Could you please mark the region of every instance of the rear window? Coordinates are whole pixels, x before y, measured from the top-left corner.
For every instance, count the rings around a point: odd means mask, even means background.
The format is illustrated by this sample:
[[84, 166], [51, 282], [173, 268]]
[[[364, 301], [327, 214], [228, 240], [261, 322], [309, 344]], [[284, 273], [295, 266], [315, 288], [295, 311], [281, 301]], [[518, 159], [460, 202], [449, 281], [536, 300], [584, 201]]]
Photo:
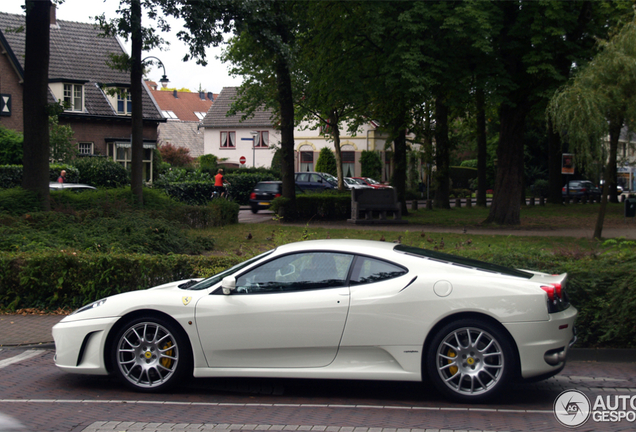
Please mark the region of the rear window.
[[517, 277], [528, 279], [532, 278], [534, 274], [499, 265], [462, 257], [452, 255], [425, 249], [402, 245], [397, 245], [394, 250], [408, 254], [422, 257], [436, 261], [448, 264], [466, 268]]
[[279, 184], [273, 183], [260, 183], [256, 185], [255, 189], [260, 191], [267, 192], [278, 192], [279, 188]]

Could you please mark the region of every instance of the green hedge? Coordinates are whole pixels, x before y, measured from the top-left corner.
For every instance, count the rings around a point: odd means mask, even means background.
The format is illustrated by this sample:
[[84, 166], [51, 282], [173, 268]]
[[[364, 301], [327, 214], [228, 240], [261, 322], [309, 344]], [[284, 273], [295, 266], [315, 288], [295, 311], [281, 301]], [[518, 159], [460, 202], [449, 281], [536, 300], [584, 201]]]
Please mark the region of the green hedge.
[[271, 210], [278, 214], [282, 218], [283, 222], [287, 221], [302, 220], [343, 220], [350, 219], [351, 215], [351, 192], [328, 191], [317, 193], [310, 192], [296, 195], [296, 207], [292, 208], [288, 199], [283, 197], [276, 198], [271, 205]]
[[[23, 172], [23, 165], [0, 165], [0, 188], [8, 189], [22, 186]], [[57, 181], [61, 171], [65, 170], [67, 173], [66, 177], [68, 182], [76, 183], [79, 182], [79, 170], [73, 166], [65, 164], [53, 164], [49, 166], [49, 181], [53, 182]]]
[[[192, 205], [204, 205], [210, 201], [212, 193], [214, 189], [214, 182], [202, 180], [188, 180], [184, 181], [161, 182], [159, 186], [164, 188], [168, 195], [182, 202]], [[249, 203], [249, 196], [257, 182], [264, 181], [276, 180], [273, 175], [265, 173], [246, 173], [242, 174], [228, 174], [223, 177], [232, 185], [230, 187], [232, 200], [244, 206]]]
[[238, 259], [229, 257], [213, 257], [178, 255], [160, 255], [72, 252], [53, 251], [46, 252], [15, 254], [0, 253], [0, 308], [7, 310], [14, 310], [22, 308], [37, 308], [47, 310], [54, 310], [59, 308], [74, 309], [104, 297], [123, 292], [143, 289], [172, 281], [212, 274], [237, 263]]
[[[12, 310], [23, 308], [55, 309], [60, 308], [76, 308], [103, 297], [122, 292], [146, 288], [171, 281], [211, 275], [238, 262], [241, 258], [179, 255], [151, 255], [139, 254], [49, 251], [32, 253], [0, 253], [0, 308]], [[511, 252], [502, 248], [491, 253], [463, 254], [467, 256], [517, 268], [530, 268], [551, 273], [568, 273], [567, 290], [572, 303], [580, 312], [576, 324], [578, 332], [578, 347], [610, 348], [636, 348], [636, 342], [636, 287], [633, 269], [636, 265], [635, 252], [579, 256], [556, 256], [551, 253], [524, 254]]]

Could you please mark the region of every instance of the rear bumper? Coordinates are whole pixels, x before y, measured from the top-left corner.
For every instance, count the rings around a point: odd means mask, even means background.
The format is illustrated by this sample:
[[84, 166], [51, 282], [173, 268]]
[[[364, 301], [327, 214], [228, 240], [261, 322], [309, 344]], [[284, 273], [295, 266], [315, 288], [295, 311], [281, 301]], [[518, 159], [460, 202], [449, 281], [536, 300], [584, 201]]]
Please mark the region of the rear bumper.
[[521, 377], [525, 379], [554, 375], [560, 371], [565, 365], [568, 350], [576, 339], [574, 325], [577, 314], [577, 309], [572, 306], [561, 312], [550, 314], [548, 321], [532, 322], [508, 323], [504, 325], [516, 341], [519, 355]]

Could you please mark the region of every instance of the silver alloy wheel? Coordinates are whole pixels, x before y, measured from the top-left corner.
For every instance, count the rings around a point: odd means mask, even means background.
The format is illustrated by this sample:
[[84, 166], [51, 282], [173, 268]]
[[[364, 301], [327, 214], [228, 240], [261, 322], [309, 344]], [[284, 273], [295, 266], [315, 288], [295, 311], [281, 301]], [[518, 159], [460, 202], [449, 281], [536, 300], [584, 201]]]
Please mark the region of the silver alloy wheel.
[[118, 367], [123, 377], [136, 387], [148, 389], [160, 386], [168, 382], [172, 376], [176, 373], [179, 361], [179, 348], [176, 337], [163, 326], [155, 322], [148, 321], [135, 323], [125, 330], [116, 345], [116, 358]]
[[463, 327], [454, 330], [445, 337], [439, 345], [436, 351], [436, 369], [444, 384], [451, 390], [461, 395], [474, 396], [486, 393], [494, 387], [502, 378], [506, 366], [504, 360], [504, 354], [498, 341], [489, 333], [480, 328], [472, 327]]

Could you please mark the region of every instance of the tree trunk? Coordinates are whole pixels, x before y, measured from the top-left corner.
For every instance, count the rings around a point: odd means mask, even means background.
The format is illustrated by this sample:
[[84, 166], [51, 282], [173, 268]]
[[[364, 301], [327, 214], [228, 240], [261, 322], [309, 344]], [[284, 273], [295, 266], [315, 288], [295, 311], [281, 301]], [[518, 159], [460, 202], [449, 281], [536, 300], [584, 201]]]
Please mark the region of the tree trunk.
[[503, 225], [520, 225], [520, 207], [519, 199], [523, 186], [522, 182], [523, 178], [522, 171], [523, 166], [524, 146], [523, 136], [526, 116], [529, 108], [522, 104], [514, 105], [502, 104], [500, 111], [500, 134], [497, 155], [496, 180], [493, 200], [489, 215], [485, 222], [492, 222]]
[[436, 182], [437, 184], [435, 194], [434, 204], [436, 208], [450, 209], [449, 184], [450, 145], [448, 137], [448, 108], [440, 96], [435, 99], [435, 119], [436, 123], [435, 130], [435, 141], [436, 148], [435, 155], [437, 171], [436, 172]]
[[485, 108], [485, 98], [483, 88], [478, 88], [475, 97], [476, 105], [477, 135], [478, 157], [477, 167], [478, 173], [477, 206], [487, 207], [487, 199], [486, 195], [487, 187], [487, 140], [486, 131]]
[[334, 146], [335, 152], [335, 156], [337, 168], [338, 188], [341, 192], [345, 190], [344, 181], [344, 177], [342, 165], [342, 160], [340, 142], [340, 136], [338, 116], [335, 112], [331, 112], [333, 113], [329, 117], [329, 125], [333, 132]]
[[51, 2], [47, 0], [26, 0], [26, 20], [25, 59], [23, 95], [23, 125], [24, 129], [23, 152], [23, 188], [37, 193], [44, 210], [50, 210], [49, 178], [49, 130], [47, 106], [49, 57], [50, 45], [49, 39]]
[[139, 206], [143, 206], [143, 120], [142, 97], [142, 89], [143, 69], [141, 60], [143, 40], [141, 24], [141, 5], [140, 0], [131, 0], [131, 86], [130, 86], [132, 110], [131, 116], [132, 128], [131, 159], [131, 188], [134, 195]]
[[281, 168], [283, 188], [283, 196], [291, 200], [291, 208], [295, 207], [295, 180], [294, 175], [295, 171], [294, 154], [294, 110], [292, 94], [291, 76], [285, 60], [279, 57], [275, 60], [276, 75], [276, 79], [278, 91], [278, 100], [280, 107], [280, 119], [282, 164]]
[[610, 190], [610, 180], [612, 172], [616, 173], [616, 167], [618, 143], [620, 137], [620, 133], [623, 123], [623, 119], [617, 120], [610, 120], [609, 130], [610, 140], [610, 149], [608, 163], [605, 169], [605, 179], [602, 190], [602, 198], [593, 237], [600, 240], [601, 239], [608, 198], [608, 194], [611, 194]]
[[562, 142], [559, 134], [553, 130], [553, 125], [551, 120], [548, 120], [548, 144], [549, 148], [548, 161], [548, 170], [549, 174], [548, 185], [548, 202], [554, 204], [560, 204], [562, 201], [562, 187], [563, 185], [561, 169], [562, 150]]
[[394, 172], [393, 179], [396, 190], [398, 202], [401, 202], [401, 207], [402, 215], [407, 215], [408, 211], [406, 203], [406, 177], [407, 171], [406, 148], [406, 129], [402, 126], [398, 132], [394, 141]]

